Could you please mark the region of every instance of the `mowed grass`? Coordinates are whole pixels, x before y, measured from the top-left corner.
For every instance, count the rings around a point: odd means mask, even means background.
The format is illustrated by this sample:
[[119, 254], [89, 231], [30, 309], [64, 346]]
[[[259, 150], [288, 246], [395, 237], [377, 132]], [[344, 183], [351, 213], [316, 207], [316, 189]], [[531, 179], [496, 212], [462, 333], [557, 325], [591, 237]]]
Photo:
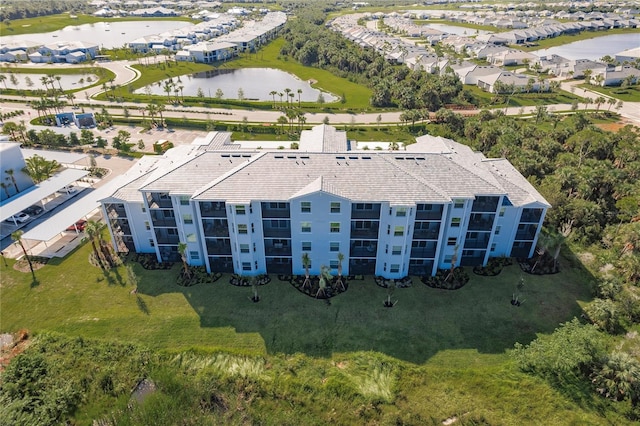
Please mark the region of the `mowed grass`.
[[[508, 303], [521, 274], [517, 265], [506, 268], [498, 277], [471, 276], [471, 281], [459, 291], [433, 290], [415, 279], [411, 288], [395, 289], [393, 309], [381, 307], [388, 292], [369, 279], [350, 281], [348, 291], [332, 299], [330, 304], [308, 297], [274, 276], [269, 284], [259, 287], [260, 303], [250, 302], [251, 289], [231, 286], [227, 274], [215, 283], [185, 288], [175, 285], [179, 264], [167, 271], [146, 271], [134, 264], [139, 281], [137, 294], [131, 292], [124, 266], [105, 274], [88, 263], [91, 245], [84, 245], [61, 261], [55, 261], [36, 272], [38, 285], [31, 284], [31, 274], [13, 270], [13, 259], [7, 268], [1, 264], [0, 331], [14, 331], [25, 327], [32, 332], [51, 330], [74, 336], [138, 343], [168, 354], [173, 363], [188, 371], [189, 377], [208, 371], [262, 388], [265, 396], [252, 401], [253, 418], [263, 424], [438, 424], [456, 415], [465, 424], [536, 425], [543, 419], [546, 424], [628, 424], [621, 414], [623, 407], [614, 406], [588, 389], [572, 388], [571, 395], [553, 387], [542, 379], [519, 372], [507, 353], [516, 341], [527, 343], [539, 333], [547, 333], [579, 312], [579, 306], [590, 298], [586, 284], [590, 277], [576, 264], [563, 261], [561, 274], [543, 277], [525, 276], [524, 304], [517, 308]], [[74, 415], [83, 422], [103, 416], [113, 403], [91, 401]]]
[[137, 294], [131, 294], [132, 286], [128, 284], [124, 266], [106, 273], [88, 264], [90, 246], [84, 245], [60, 262], [54, 262], [35, 272], [40, 285], [30, 286], [30, 275], [2, 266], [2, 289], [0, 320], [3, 332], [21, 329], [58, 331], [73, 335], [137, 342], [159, 349], [180, 350], [193, 347], [224, 350], [258, 355], [303, 353], [315, 357], [330, 357], [335, 353], [374, 351], [416, 364], [423, 364], [442, 351], [469, 350], [478, 354], [502, 355], [517, 342], [527, 343], [539, 333], [550, 333], [559, 323], [568, 320], [580, 312], [579, 303], [590, 297], [581, 274], [567, 266], [562, 274], [542, 277], [525, 276], [525, 303], [519, 308], [509, 304], [515, 286], [522, 274], [517, 266], [508, 267], [497, 278], [481, 277], [471, 274], [471, 281], [459, 291], [430, 289], [414, 277], [413, 287], [396, 290], [393, 298], [399, 301], [394, 308], [382, 308], [387, 291], [375, 285], [371, 278], [351, 281], [347, 292], [326, 302], [308, 297], [274, 276], [269, 284], [258, 289], [262, 300], [258, 303], [250, 302], [251, 289], [231, 286], [226, 275], [215, 283], [184, 288], [175, 284], [179, 266], [167, 271], [147, 271], [134, 264], [139, 281]]

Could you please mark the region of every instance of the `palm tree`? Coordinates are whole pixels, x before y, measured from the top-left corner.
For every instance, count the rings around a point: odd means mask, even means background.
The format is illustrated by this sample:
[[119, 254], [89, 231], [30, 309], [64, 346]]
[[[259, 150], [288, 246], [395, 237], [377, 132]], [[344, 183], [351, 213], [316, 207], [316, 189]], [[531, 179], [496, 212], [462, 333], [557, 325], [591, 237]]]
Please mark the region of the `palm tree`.
[[640, 388], [637, 383], [640, 383], [640, 362], [625, 352], [619, 352], [615, 351], [608, 356], [600, 370], [595, 372], [593, 376], [593, 382], [596, 386], [597, 391], [606, 397], [617, 401], [629, 398], [636, 404], [640, 396]]
[[101, 268], [104, 268], [96, 243], [96, 239], [97, 240], [101, 232], [101, 227], [99, 223], [95, 221], [90, 220], [86, 224], [84, 231], [87, 237], [90, 241], [92, 245], [93, 253], [97, 262]]
[[310, 277], [309, 268], [311, 264], [311, 261], [307, 252], [302, 255], [302, 262], [303, 266], [305, 269], [305, 279], [302, 286], [303, 290], [306, 286], [311, 284]]
[[66, 98], [72, 103], [72, 107], [75, 108], [75, 106], [74, 99], [76, 98], [74, 94], [72, 93], [70, 93], [66, 95]]
[[298, 89], [297, 91], [298, 97], [298, 105], [300, 108], [301, 103], [301, 99], [302, 89]]
[[55, 78], [58, 82], [59, 86], [61, 92], [63, 92], [63, 89], [61, 85], [61, 76], [55, 76]]
[[163, 114], [162, 114], [166, 109], [165, 105], [163, 103], [159, 103], [156, 109], [156, 110], [160, 117], [160, 126], [163, 127], [164, 127], [164, 123]]
[[7, 88], [6, 81], [7, 77], [4, 75], [0, 74], [0, 81], [4, 84], [5, 88], [6, 90]]
[[14, 187], [15, 187], [16, 193], [20, 192], [19, 188], [18, 187], [17, 182], [15, 178], [15, 173], [13, 169], [8, 169], [4, 172], [9, 176], [5, 179], [8, 180], [10, 180]]
[[326, 295], [327, 282], [330, 282], [332, 277], [331, 276], [329, 270], [329, 268], [324, 265], [321, 268], [321, 270], [319, 278], [319, 288], [315, 296], [317, 298], [321, 292], [323, 296], [327, 296]]
[[343, 253], [339, 252], [337, 255], [338, 265], [338, 278], [336, 284], [336, 285], [340, 285], [343, 291], [347, 290], [346, 289], [342, 278], [342, 274], [343, 270], [342, 263], [345, 257]]
[[183, 263], [184, 273], [187, 278], [191, 278], [191, 272], [188, 265], [187, 260], [186, 254], [187, 248], [187, 244], [182, 242], [181, 241], [178, 245], [178, 252], [180, 255]]
[[289, 94], [293, 91], [289, 88], [285, 88], [284, 91], [287, 97], [287, 105], [289, 102]]
[[9, 187], [9, 185], [3, 182], [0, 182], [0, 186], [4, 191], [6, 195], [7, 198], [11, 198], [9, 197], [11, 196], [8, 189]]
[[33, 280], [35, 281], [36, 279], [34, 270], [33, 265], [24, 245], [22, 241], [22, 236], [24, 232], [21, 230], [16, 230], [18, 231], [14, 231], [11, 235], [11, 239], [19, 244], [29, 265]]
[[35, 183], [39, 183], [49, 178], [60, 168], [60, 164], [55, 160], [47, 160], [43, 157], [36, 154], [31, 157], [25, 159], [25, 167], [21, 170], [28, 175]]
[[279, 93], [278, 92], [274, 90], [273, 90], [269, 93], [273, 98], [273, 106], [275, 109], [276, 105], [275, 95]]

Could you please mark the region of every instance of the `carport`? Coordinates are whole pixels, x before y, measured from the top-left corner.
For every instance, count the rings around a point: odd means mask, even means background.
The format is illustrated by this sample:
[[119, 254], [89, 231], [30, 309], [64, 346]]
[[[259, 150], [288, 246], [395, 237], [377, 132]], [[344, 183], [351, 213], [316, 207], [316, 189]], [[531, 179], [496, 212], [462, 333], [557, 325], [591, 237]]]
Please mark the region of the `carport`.
[[122, 185], [121, 179], [117, 178], [107, 184], [97, 189], [91, 189], [89, 193], [51, 216], [47, 220], [23, 234], [22, 239], [27, 240], [29, 249], [32, 255], [47, 257], [63, 257], [80, 243], [82, 234], [78, 231], [64, 232], [68, 227], [81, 219], [90, 220], [100, 220], [102, 217], [100, 201], [113, 193], [114, 189]]
[[[38, 184], [24, 190], [0, 204], [0, 221], [4, 221], [14, 215], [33, 205], [41, 202], [62, 188], [88, 175], [89, 171], [78, 169], [65, 169], [52, 177]], [[47, 211], [47, 204], [43, 202], [43, 208]]]

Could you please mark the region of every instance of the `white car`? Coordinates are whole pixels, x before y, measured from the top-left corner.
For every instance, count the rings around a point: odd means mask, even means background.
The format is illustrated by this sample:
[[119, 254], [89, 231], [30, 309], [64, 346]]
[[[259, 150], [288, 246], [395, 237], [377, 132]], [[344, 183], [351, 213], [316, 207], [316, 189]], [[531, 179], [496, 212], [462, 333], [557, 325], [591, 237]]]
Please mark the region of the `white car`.
[[76, 192], [76, 187], [72, 185], [68, 185], [64, 187], [59, 191], [62, 192], [68, 193], [72, 193]]
[[6, 222], [13, 223], [15, 222], [22, 223], [26, 222], [30, 217], [29, 215], [23, 212], [21, 212], [11, 217], [7, 219], [6, 218]]

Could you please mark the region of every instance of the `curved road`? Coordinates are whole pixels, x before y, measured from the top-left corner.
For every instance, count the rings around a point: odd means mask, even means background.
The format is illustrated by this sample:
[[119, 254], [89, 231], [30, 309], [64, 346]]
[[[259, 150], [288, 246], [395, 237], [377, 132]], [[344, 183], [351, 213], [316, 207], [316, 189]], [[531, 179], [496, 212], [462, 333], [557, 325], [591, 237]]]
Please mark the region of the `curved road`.
[[[285, 115], [280, 111], [250, 110], [176, 106], [167, 104], [164, 117], [235, 122], [241, 122], [245, 119], [251, 123], [276, 123], [279, 117]], [[376, 124], [379, 115], [383, 124], [399, 123], [402, 112], [381, 112], [352, 114], [344, 113], [305, 113], [306, 124], [315, 124], [322, 123], [327, 117], [330, 124]], [[85, 110], [96, 110], [105, 107], [112, 115], [122, 115], [122, 106], [129, 106], [131, 116], [140, 116], [138, 110], [143, 104], [130, 102], [120, 103], [96, 100], [92, 98], [103, 91], [101, 87], [94, 87], [76, 92], [76, 97]], [[140, 77], [140, 73], [130, 66], [138, 62], [130, 61], [111, 61], [96, 64], [110, 70], [116, 75], [113, 84], [125, 86]], [[22, 105], [21, 102], [26, 102], [24, 97], [16, 96], [1, 96], [0, 101], [0, 111], [5, 112], [21, 109], [34, 117], [38, 113], [28, 105]], [[640, 126], [640, 102], [624, 102], [622, 108], [617, 111], [620, 115], [636, 125]], [[17, 66], [33, 68], [53, 69], [62, 67], [69, 68], [86, 68], [86, 65], [52, 64], [18, 64]], [[535, 107], [510, 107], [505, 109], [506, 115], [514, 115], [535, 113]], [[571, 105], [567, 104], [547, 105], [549, 111], [559, 112], [571, 110]], [[561, 86], [563, 90], [571, 91], [572, 86], [580, 84], [580, 81], [562, 81]], [[593, 99], [598, 96], [608, 97], [588, 90], [584, 93]], [[462, 113], [471, 115], [479, 110], [467, 110]], [[156, 61], [164, 61], [164, 57], [159, 56], [152, 58]], [[10, 99], [20, 102], [5, 102]], [[603, 109], [608, 107], [604, 104]]]

